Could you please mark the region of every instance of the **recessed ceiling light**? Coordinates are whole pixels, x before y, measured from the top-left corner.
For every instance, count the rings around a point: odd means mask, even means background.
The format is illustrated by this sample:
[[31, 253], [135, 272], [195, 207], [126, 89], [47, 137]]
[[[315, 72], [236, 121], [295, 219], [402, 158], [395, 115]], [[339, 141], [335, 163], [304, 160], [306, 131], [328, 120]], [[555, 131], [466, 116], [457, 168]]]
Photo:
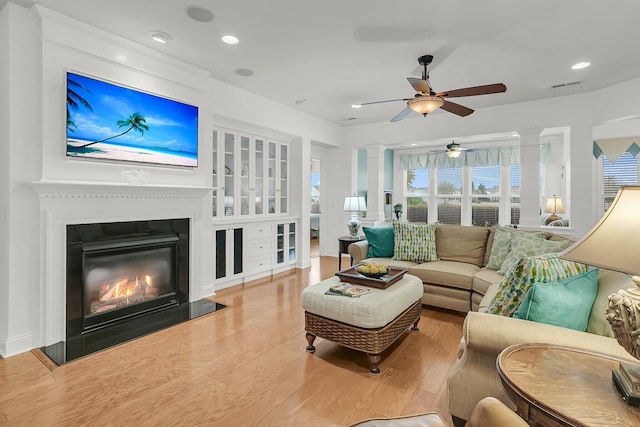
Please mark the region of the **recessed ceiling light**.
[[172, 40], [172, 36], [167, 33], [163, 32], [164, 31], [152, 30], [154, 31], [150, 31], [151, 38], [155, 41], [162, 44], [165, 44]]
[[237, 37], [230, 35], [226, 35], [222, 37], [222, 41], [225, 43], [230, 45], [234, 45], [239, 43], [239, 39]]
[[188, 6], [185, 11], [188, 16], [192, 19], [199, 22], [209, 22], [213, 20], [214, 16], [212, 12], [202, 7], [198, 6]]
[[233, 71], [237, 74], [237, 75], [245, 77], [251, 76], [255, 73], [252, 70], [243, 68], [240, 68]]
[[361, 108], [363, 106], [360, 104], [352, 104], [351, 107], [355, 109]]
[[574, 71], [575, 70], [583, 69], [590, 66], [590, 62], [581, 62], [575, 64], [571, 67]]

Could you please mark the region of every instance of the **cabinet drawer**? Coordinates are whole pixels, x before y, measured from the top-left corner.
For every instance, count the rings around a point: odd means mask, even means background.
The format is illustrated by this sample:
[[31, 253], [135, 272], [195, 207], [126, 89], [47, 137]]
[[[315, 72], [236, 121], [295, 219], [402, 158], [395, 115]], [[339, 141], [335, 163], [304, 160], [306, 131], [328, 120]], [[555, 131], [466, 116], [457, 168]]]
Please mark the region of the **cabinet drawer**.
[[249, 242], [247, 242], [246, 250], [246, 254], [247, 258], [252, 257], [262, 257], [266, 255], [272, 256], [274, 249], [274, 240], [271, 236], [270, 238], [265, 238], [252, 240]]
[[266, 257], [262, 257], [250, 258], [248, 256], [245, 267], [248, 272], [256, 271], [260, 271], [271, 268], [273, 261], [271, 256]]
[[260, 239], [266, 237], [272, 237], [273, 233], [273, 228], [272, 224], [253, 224], [245, 226], [246, 236], [246, 240], [251, 240]]

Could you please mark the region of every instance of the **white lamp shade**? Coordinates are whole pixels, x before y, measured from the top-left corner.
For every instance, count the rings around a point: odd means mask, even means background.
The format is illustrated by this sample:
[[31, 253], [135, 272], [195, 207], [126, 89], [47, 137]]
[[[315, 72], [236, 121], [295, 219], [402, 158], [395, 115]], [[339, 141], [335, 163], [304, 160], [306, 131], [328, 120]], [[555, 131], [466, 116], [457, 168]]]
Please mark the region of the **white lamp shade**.
[[544, 210], [545, 213], [551, 213], [555, 214], [557, 213], [564, 214], [565, 212], [564, 207], [563, 207], [561, 198], [554, 195], [554, 196], [548, 198], [547, 201], [546, 206]]
[[640, 275], [640, 245], [636, 245], [640, 238], [640, 227], [638, 223], [640, 211], [640, 186], [623, 186], [606, 213], [587, 235], [560, 254], [560, 258], [633, 275]]
[[362, 212], [367, 210], [366, 204], [364, 196], [345, 196], [343, 211], [350, 212]]

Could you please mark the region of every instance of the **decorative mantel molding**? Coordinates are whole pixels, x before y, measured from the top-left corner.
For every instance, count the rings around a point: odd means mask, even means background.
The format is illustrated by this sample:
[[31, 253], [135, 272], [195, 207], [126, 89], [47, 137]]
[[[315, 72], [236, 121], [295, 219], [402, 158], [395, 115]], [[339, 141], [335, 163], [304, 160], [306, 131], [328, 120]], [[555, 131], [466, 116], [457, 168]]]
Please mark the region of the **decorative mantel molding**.
[[147, 199], [152, 198], [157, 199], [176, 198], [180, 199], [195, 198], [202, 198], [215, 188], [211, 187], [158, 185], [145, 185], [121, 183], [93, 182], [67, 181], [52, 181], [43, 180], [39, 181], [33, 181], [28, 184], [38, 195], [41, 199], [74, 198], [88, 199], [95, 198], [103, 199], [108, 198], [134, 198]]

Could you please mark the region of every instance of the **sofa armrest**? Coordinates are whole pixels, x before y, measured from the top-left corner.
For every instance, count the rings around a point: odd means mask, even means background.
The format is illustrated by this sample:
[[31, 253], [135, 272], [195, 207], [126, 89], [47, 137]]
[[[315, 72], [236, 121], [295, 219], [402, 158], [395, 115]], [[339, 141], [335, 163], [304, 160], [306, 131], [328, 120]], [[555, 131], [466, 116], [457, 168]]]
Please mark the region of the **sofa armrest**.
[[468, 350], [482, 353], [495, 357], [503, 350], [511, 345], [525, 343], [542, 343], [574, 347], [624, 358], [633, 361], [632, 356], [628, 353], [612, 338], [541, 323], [515, 318], [476, 312], [469, 312], [466, 318], [463, 331], [465, 344]]
[[369, 243], [365, 240], [361, 240], [350, 244], [348, 248], [349, 255], [353, 258], [353, 263], [354, 265], [358, 263], [367, 258], [368, 251], [369, 247]]
[[613, 338], [525, 320], [478, 312], [468, 312], [463, 327], [463, 334], [458, 351], [458, 358], [448, 372], [447, 385], [450, 415], [467, 420], [476, 404], [485, 397], [494, 396], [514, 410], [514, 405], [503, 390], [496, 368], [496, 360], [499, 353], [511, 345], [523, 343], [542, 343], [569, 346], [615, 356], [631, 361], [637, 361], [622, 348]]

